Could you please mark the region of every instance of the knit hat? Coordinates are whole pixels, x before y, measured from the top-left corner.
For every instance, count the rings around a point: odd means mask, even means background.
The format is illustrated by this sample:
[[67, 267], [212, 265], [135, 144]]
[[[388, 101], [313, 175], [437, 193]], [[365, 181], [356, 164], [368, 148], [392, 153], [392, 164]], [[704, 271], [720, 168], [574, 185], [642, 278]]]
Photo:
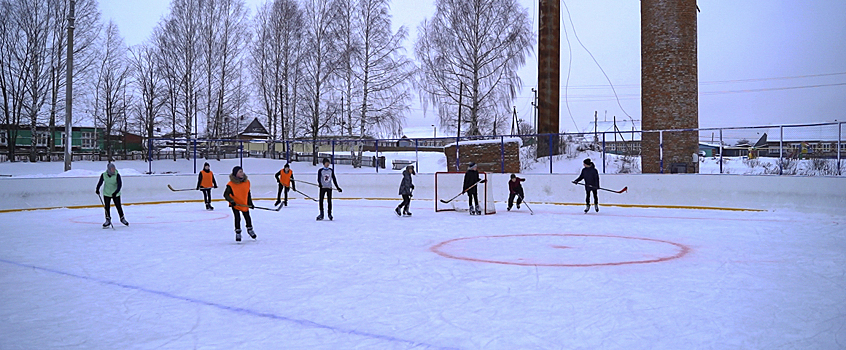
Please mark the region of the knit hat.
[[513, 179], [517, 177], [516, 176], [515, 174], [511, 174], [510, 177], [511, 178]]
[[284, 166], [284, 168], [290, 168], [290, 164], [288, 163], [287, 162]]
[[583, 161], [583, 163], [586, 165], [593, 165], [593, 164], [590, 158], [588, 158]]
[[207, 162], [205, 162], [203, 166], [204, 167], [209, 166], [211, 165]]
[[234, 166], [231, 173], [232, 176], [237, 176], [238, 171], [242, 170], [242, 167], [238, 166]]
[[476, 163], [471, 161], [471, 162], [468, 163], [468, 169], [470, 169], [476, 166]]
[[107, 172], [111, 174], [115, 173], [116, 171], [116, 165], [115, 167], [114, 163], [108, 163], [107, 166]]

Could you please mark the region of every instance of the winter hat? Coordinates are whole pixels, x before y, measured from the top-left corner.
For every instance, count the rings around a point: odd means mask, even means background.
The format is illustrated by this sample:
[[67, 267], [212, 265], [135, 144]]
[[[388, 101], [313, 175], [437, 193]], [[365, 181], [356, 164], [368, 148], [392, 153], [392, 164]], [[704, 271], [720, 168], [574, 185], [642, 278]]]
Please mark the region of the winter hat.
[[468, 169], [474, 168], [476, 165], [476, 163], [471, 161], [471, 162], [468, 163]]
[[116, 171], [116, 165], [115, 167], [114, 163], [108, 163], [107, 166], [107, 172], [111, 174], [115, 173]]
[[203, 166], [204, 167], [209, 166], [211, 165], [207, 162], [205, 162]]
[[588, 159], [585, 159], [583, 163], [586, 165], [591, 165], [593, 164], [590, 158], [586, 158]]
[[511, 174], [510, 177], [512, 179], [516, 178], [516, 175], [515, 174]]
[[332, 164], [331, 163], [331, 162], [329, 158], [327, 157], [325, 158], [323, 158], [322, 162], [323, 164], [328, 163]]
[[284, 168], [290, 168], [290, 164], [288, 163], [287, 162], [284, 166]]
[[232, 176], [237, 176], [238, 171], [243, 169], [239, 166], [234, 166], [231, 173]]

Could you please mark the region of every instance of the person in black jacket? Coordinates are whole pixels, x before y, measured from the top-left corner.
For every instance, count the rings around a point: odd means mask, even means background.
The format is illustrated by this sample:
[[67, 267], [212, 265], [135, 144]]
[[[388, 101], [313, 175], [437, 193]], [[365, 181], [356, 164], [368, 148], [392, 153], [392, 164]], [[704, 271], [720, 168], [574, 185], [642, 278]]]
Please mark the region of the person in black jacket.
[[396, 207], [395, 211], [398, 216], [411, 216], [412, 214], [409, 210], [410, 201], [412, 197], [412, 192], [414, 188], [412, 181], [412, 175], [415, 174], [413, 165], [408, 165], [402, 174], [403, 178], [400, 185], [398, 194], [402, 196], [403, 200], [398, 207]]
[[507, 210], [510, 211], [514, 203], [515, 196], [516, 198], [516, 206], [519, 210], [524, 197], [524, 191], [521, 183], [527, 179], [518, 177], [514, 174], [511, 173], [509, 183], [509, 194]]
[[578, 178], [572, 182], [576, 184], [583, 179], [586, 193], [586, 207], [584, 211], [586, 213], [590, 210], [590, 194], [593, 193], [595, 209], [596, 213], [599, 211], [598, 202], [598, 197], [597, 193], [600, 186], [599, 174], [589, 157], [583, 161], [584, 165]]
[[477, 183], [485, 183], [485, 180], [481, 180], [477, 169], [477, 165], [473, 162], [468, 163], [468, 169], [464, 176], [463, 190], [468, 195], [470, 214], [473, 215], [482, 215], [479, 205]]

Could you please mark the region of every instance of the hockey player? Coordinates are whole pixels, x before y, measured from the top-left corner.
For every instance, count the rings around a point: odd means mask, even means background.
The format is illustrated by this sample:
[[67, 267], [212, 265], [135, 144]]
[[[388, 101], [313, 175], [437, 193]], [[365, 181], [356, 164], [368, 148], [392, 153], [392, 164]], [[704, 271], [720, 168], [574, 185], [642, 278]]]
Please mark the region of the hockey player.
[[214, 209], [210, 202], [212, 198], [211, 193], [212, 188], [218, 188], [213, 172], [210, 170], [210, 166], [208, 162], [205, 162], [203, 168], [198, 175], [198, 180], [197, 184], [196, 189], [201, 191], [203, 194], [205, 206], [207, 210], [212, 210]]
[[481, 215], [481, 212], [478, 199], [478, 193], [477, 184], [486, 182], [485, 180], [481, 180], [478, 172], [476, 163], [470, 162], [468, 165], [468, 169], [465, 175], [463, 184], [465, 193], [467, 193], [468, 197], [470, 213], [472, 215]]
[[340, 194], [342, 191], [338, 184], [333, 169], [329, 167], [331, 163], [329, 158], [324, 158], [323, 163], [324, 167], [318, 170], [317, 177], [318, 177], [319, 197], [319, 208], [320, 212], [316, 220], [323, 220], [324, 216], [324, 197], [326, 197], [328, 206], [328, 216], [329, 220], [333, 220], [332, 211], [332, 196], [333, 184]]
[[250, 183], [247, 176], [240, 166], [235, 166], [229, 176], [230, 181], [227, 184], [224, 193], [224, 198], [228, 201], [234, 215], [235, 223], [235, 238], [236, 242], [241, 242], [241, 215], [243, 215], [246, 225], [247, 233], [252, 239], [256, 239], [256, 235], [254, 232], [249, 209], [254, 208], [251, 196]]
[[599, 212], [597, 192], [600, 186], [600, 181], [598, 172], [590, 158], [588, 158], [583, 161], [583, 168], [578, 178], [572, 182], [576, 184], [583, 179], [586, 193], [586, 207], [584, 211], [586, 214], [590, 209], [590, 195], [593, 194], [594, 200], [594, 207], [596, 212]]
[[[277, 201], [275, 202], [275, 206], [284, 205], [282, 206], [287, 206], [288, 194], [289, 190], [292, 189], [296, 192], [296, 188], [294, 180], [293, 172], [290, 168], [290, 164], [286, 163], [283, 168], [283, 169], [274, 174], [278, 184]], [[281, 195], [284, 190], [284, 201], [281, 200]]]
[[127, 226], [130, 225], [124, 217], [124, 213], [122, 209], [120, 197], [121, 194], [122, 182], [120, 175], [116, 169], [114, 163], [108, 163], [107, 170], [100, 175], [98, 183], [95, 190], [96, 194], [100, 195], [100, 187], [103, 186], [103, 195], [105, 214], [105, 221], [102, 226], [105, 228], [111, 226], [110, 207], [111, 202], [114, 201], [115, 206], [120, 218], [121, 223]]
[[413, 214], [409, 211], [409, 207], [412, 196], [412, 192], [414, 188], [412, 181], [412, 177], [415, 173], [414, 170], [414, 166], [408, 165], [402, 174], [403, 178], [400, 185], [398, 194], [402, 196], [403, 200], [398, 207], [396, 207], [395, 211], [398, 216], [410, 216]]
[[524, 197], [524, 193], [523, 188], [521, 184], [526, 179], [517, 177], [515, 174], [511, 174], [510, 179], [508, 183], [509, 187], [509, 192], [508, 205], [507, 210], [510, 211], [514, 202], [515, 197], [517, 197], [516, 208], [519, 209]]

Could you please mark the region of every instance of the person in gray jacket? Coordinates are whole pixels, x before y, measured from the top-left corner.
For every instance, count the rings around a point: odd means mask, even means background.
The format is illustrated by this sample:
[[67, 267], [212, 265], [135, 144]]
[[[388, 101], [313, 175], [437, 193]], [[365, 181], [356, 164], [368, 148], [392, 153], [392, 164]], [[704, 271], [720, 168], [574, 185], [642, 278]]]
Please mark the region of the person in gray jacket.
[[413, 165], [408, 165], [402, 174], [403, 178], [400, 185], [398, 194], [402, 196], [403, 200], [398, 207], [396, 207], [395, 211], [398, 216], [410, 216], [413, 214], [409, 211], [409, 207], [412, 196], [412, 192], [414, 188], [412, 181], [412, 175], [415, 174]]

